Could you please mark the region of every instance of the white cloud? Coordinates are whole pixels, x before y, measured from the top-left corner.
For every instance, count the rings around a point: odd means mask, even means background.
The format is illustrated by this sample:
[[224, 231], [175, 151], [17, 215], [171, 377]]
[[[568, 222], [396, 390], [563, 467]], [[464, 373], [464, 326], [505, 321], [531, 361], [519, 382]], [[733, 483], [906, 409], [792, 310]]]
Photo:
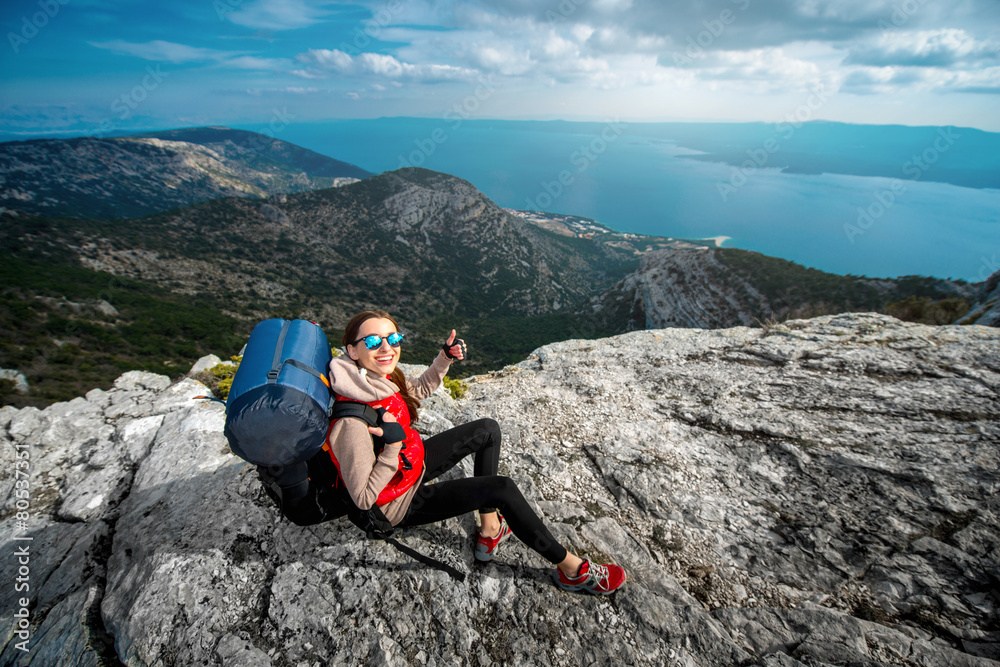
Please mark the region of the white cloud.
[[334, 71], [345, 73], [353, 67], [353, 58], [348, 54], [338, 50], [310, 49], [307, 54], [300, 55], [295, 59], [300, 62], [312, 64], [323, 70]]
[[[166, 4], [162, 22], [125, 23], [127, 16], [104, 12], [97, 32], [93, 12], [69, 13], [46, 34], [95, 35], [92, 46], [122, 55], [120, 73], [103, 70], [79, 81], [94, 82], [93, 105], [106, 115], [111, 96], [131, 85], [128, 61], [138, 58], [165, 71], [200, 68], [202, 76], [190, 76], [191, 86], [173, 87], [171, 95], [150, 96], [147, 109], [160, 104], [184, 107], [237, 96], [260, 103], [285, 94], [305, 108], [335, 99], [349, 112], [324, 107], [322, 113], [433, 114], [448, 108], [486, 80], [498, 91], [476, 111], [480, 117], [548, 117], [618, 113], [649, 118], [769, 118], [800, 102], [814, 85], [841, 92], [822, 114], [857, 121], [879, 104], [886, 111], [878, 120], [931, 119], [931, 110], [949, 122], [979, 114], [986, 119], [975, 124], [996, 126], [995, 99], [984, 94], [1000, 92], [1000, 62], [997, 58], [1000, 12], [999, 0], [721, 0], [678, 3], [659, 0], [249, 0], [200, 0], [203, 4]], [[59, 81], [47, 88], [68, 95]], [[62, 76], [83, 70], [66, 66]], [[349, 90], [361, 103], [347, 103]], [[216, 18], [215, 6], [229, 7]], [[687, 55], [692, 42], [701, 50]]]
[[[633, 0], [589, 0], [589, 4], [597, 11], [606, 14], [615, 14], [628, 11], [633, 8]], [[584, 3], [580, 0], [566, 0], [568, 2], [560, 3], [559, 8], [575, 5], [580, 5]]]
[[881, 35], [877, 40], [858, 44], [852, 47], [844, 64], [849, 66], [855, 64], [877, 66], [895, 65], [929, 67], [949, 67], [961, 64], [970, 65], [986, 62], [997, 62], [1000, 48], [996, 42], [977, 40], [965, 30], [945, 28], [931, 31], [916, 31], [912, 32], [894, 31]]
[[528, 18], [496, 16], [479, 6], [463, 6], [455, 15], [460, 21], [460, 29], [445, 31], [430, 31], [401, 27], [388, 28], [384, 32], [385, 39], [406, 44], [396, 50], [395, 55], [405, 61], [420, 62], [431, 53], [457, 67], [487, 75], [493, 74], [526, 82], [540, 82], [550, 85], [573, 82], [590, 87], [606, 88], [610, 80], [618, 79], [618, 75], [611, 72], [619, 68], [622, 59], [632, 59], [633, 53], [627, 53], [614, 60], [605, 57], [602, 50], [593, 48], [590, 43], [597, 31], [589, 25], [568, 23], [557, 25], [536, 22]]
[[[981, 0], [918, 0], [919, 9], [899, 16], [900, 0], [725, 0], [720, 3], [669, 4], [660, 0], [561, 0], [549, 3], [514, 0], [402, 0], [396, 4], [381, 0], [352, 0], [372, 14], [338, 26], [339, 34], [358, 33], [331, 49], [306, 43], [292, 66], [246, 54], [228, 56], [223, 62], [262, 69], [286, 66], [287, 73], [306, 80], [334, 79], [364, 99], [420, 83], [474, 82], [492, 76], [507, 90], [548, 92], [544, 95], [584, 97], [598, 91], [616, 91], [614, 97], [672, 99], [680, 90], [694, 97], [760, 95], [756, 109], [766, 108], [766, 99], [792, 99], [817, 87], [857, 94], [892, 94], [895, 90], [926, 93], [958, 91], [991, 93], [1000, 88], [995, 69], [997, 47], [987, 26], [997, 26], [1000, 11], [987, 21], [979, 20], [992, 5]], [[308, 0], [250, 0], [233, 19], [251, 27], [277, 29], [310, 25], [322, 19], [324, 9]]]
[[[917, 0], [913, 9], [897, 0], [728, 0], [718, 3], [670, 3], [659, 0], [561, 0], [544, 4], [525, 0], [407, 0], [388, 12], [385, 0], [355, 0], [371, 10], [372, 45], [310, 50], [297, 57], [296, 75], [307, 79], [342, 77], [360, 79], [368, 92], [381, 92], [377, 85], [478, 79], [494, 75], [506, 88], [571, 91], [615, 90], [622, 94], [662, 95], [665, 90], [712, 94], [799, 95], [820, 86], [829, 91], [888, 94], [897, 91], [939, 92], [961, 90], [991, 93], [998, 84], [993, 74], [976, 72], [998, 64], [989, 26], [996, 27], [1000, 14], [994, 0]], [[942, 70], [934, 73], [914, 71], [920, 67]]]
[[843, 63], [845, 91], [858, 94], [938, 93], [965, 92], [996, 94], [1000, 93], [1000, 49], [993, 39], [978, 40], [965, 30], [950, 28], [933, 30], [913, 31], [898, 30], [886, 32], [877, 38], [852, 45]]
[[785, 3], [792, 16], [796, 14], [802, 18], [827, 22], [856, 23], [856, 22], [870, 20], [873, 14], [883, 12], [887, 3], [881, 1], [863, 0], [799, 0], [791, 4]]
[[321, 22], [327, 13], [301, 0], [254, 0], [241, 5], [236, 9], [223, 14], [224, 18], [238, 25], [254, 29], [279, 31], [303, 28], [311, 26]]
[[593, 31], [587, 40], [587, 47], [596, 52], [612, 54], [639, 53], [659, 53], [666, 49], [672, 42], [663, 36], [647, 35], [638, 35], [619, 25], [607, 25]]
[[477, 42], [465, 46], [461, 55], [462, 59], [475, 68], [508, 76], [518, 76], [526, 74], [531, 71], [536, 64], [527, 48], [519, 44], [482, 42]]
[[957, 92], [964, 92], [1000, 95], [1000, 67], [993, 67], [972, 72], [957, 72], [950, 84], [951, 88]]
[[290, 70], [290, 74], [300, 78], [317, 80], [327, 78], [328, 75], [320, 72], [298, 69]]
[[542, 3], [525, 0], [471, 0], [459, 3], [448, 0], [411, 1], [422, 6], [425, 19], [460, 30], [492, 31], [498, 40], [516, 39], [543, 28], [569, 32], [576, 26], [591, 26], [619, 38], [602, 42], [605, 49], [616, 45], [622, 54], [645, 48], [644, 41], [658, 42], [669, 45], [683, 45], [707, 32], [712, 49], [735, 50], [784, 46], [803, 41], [850, 44], [878, 35], [885, 27], [912, 30], [950, 28], [963, 29], [982, 38], [994, 31], [1000, 18], [1000, 7], [995, 0], [818, 0], [723, 0], [716, 2], [677, 3], [660, 0], [563, 0]]
[[216, 50], [157, 40], [143, 43], [134, 43], [121, 40], [113, 40], [106, 42], [90, 42], [91, 46], [107, 50], [119, 55], [127, 55], [157, 62], [166, 62], [177, 64], [203, 63], [218, 67], [252, 71], [286, 71], [291, 62], [287, 59], [267, 58], [251, 55], [246, 52]]
[[725, 82], [730, 88], [761, 93], [808, 90], [819, 82], [831, 86], [831, 75], [815, 63], [807, 59], [789, 54], [784, 48], [768, 48], [733, 51], [674, 52], [660, 57], [658, 62], [664, 68], [674, 71], [674, 75], [691, 85], [700, 81], [715, 90], [719, 82]]
[[965, 71], [956, 71], [937, 68], [887, 66], [883, 67], [858, 67], [845, 76], [842, 89], [846, 92], [863, 95], [911, 93], [969, 93], [1000, 94], [1000, 67], [995, 67]]
[[143, 43], [134, 43], [121, 40], [113, 40], [106, 42], [89, 42], [92, 46], [110, 51], [119, 55], [127, 55], [157, 62], [167, 62], [175, 64], [205, 63], [220, 67], [253, 71], [286, 71], [291, 61], [284, 59], [258, 57], [244, 52], [216, 50], [157, 40]]
[[535, 42], [535, 47], [541, 60], [551, 61], [558, 59], [571, 59], [581, 57], [579, 45], [574, 41], [566, 38], [555, 32], [551, 32]]
[[177, 64], [192, 62], [205, 62], [244, 55], [240, 52], [229, 52], [191, 46], [159, 40], [142, 43], [134, 43], [121, 40], [113, 40], [105, 42], [88, 42], [91, 46], [110, 51], [119, 55], [130, 55], [147, 60], [158, 61], [165, 61]]
[[473, 79], [478, 73], [474, 70], [450, 65], [432, 64], [414, 64], [401, 61], [391, 55], [372, 53], [364, 53], [353, 56], [338, 50], [311, 49], [307, 52], [296, 56], [296, 61], [306, 65], [307, 69], [294, 71], [298, 75], [307, 78], [321, 78], [330, 74], [338, 74], [363, 77], [370, 76], [387, 79], [400, 79], [429, 82]]
[[592, 26], [583, 24], [576, 24], [569, 30], [575, 40], [580, 43], [586, 42], [597, 31]]

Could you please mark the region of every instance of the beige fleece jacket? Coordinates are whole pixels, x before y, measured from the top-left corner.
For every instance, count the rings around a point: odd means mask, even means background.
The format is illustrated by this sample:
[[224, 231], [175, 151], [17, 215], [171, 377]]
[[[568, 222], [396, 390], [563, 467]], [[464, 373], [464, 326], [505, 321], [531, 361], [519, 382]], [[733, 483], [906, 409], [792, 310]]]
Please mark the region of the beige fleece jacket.
[[[370, 508], [398, 469], [400, 445], [386, 445], [377, 458], [374, 454], [371, 436], [364, 421], [354, 418], [344, 418], [336, 422], [330, 434], [330, 446], [340, 466], [340, 472], [350, 496], [359, 508]], [[333, 358], [329, 366], [329, 375], [333, 391], [348, 399], [365, 402], [383, 400], [400, 389], [389, 379], [360, 369], [355, 362], [346, 356]], [[450, 362], [443, 352], [438, 354], [431, 366], [414, 381], [407, 378], [408, 390], [418, 399], [428, 398], [440, 385], [450, 366]], [[403, 495], [379, 507], [394, 526], [401, 522], [423, 477], [422, 473], [420, 480]]]

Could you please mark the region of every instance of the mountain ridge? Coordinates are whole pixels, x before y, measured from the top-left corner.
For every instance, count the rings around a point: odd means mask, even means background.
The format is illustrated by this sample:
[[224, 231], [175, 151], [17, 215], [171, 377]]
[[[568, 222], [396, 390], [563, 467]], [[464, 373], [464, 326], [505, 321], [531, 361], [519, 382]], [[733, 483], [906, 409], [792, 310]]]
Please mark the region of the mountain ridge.
[[96, 218], [121, 218], [141, 216], [225, 196], [262, 197], [281, 192], [296, 192], [337, 185], [372, 175], [360, 168], [258, 133], [222, 128], [194, 128], [112, 138], [41, 139], [0, 143], [0, 207], [38, 214]]
[[363, 179], [375, 174], [359, 167], [316, 152], [304, 147], [277, 139], [266, 134], [221, 126], [200, 127], [157, 131], [130, 135], [130, 138], [151, 138], [172, 141], [177, 141], [213, 147], [230, 143], [264, 153], [273, 158], [280, 158], [291, 166], [300, 168], [310, 177], [345, 177]]

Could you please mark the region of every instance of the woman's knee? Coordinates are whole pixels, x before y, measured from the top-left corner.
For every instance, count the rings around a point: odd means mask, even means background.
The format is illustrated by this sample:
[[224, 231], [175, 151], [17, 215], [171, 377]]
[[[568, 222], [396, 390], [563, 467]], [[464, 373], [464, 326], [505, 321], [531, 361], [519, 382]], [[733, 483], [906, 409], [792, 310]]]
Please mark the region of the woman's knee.
[[501, 430], [498, 422], [491, 418], [484, 418], [474, 421], [476, 428], [475, 433], [485, 441], [492, 440], [498, 444], [501, 442]]
[[511, 477], [497, 475], [487, 478], [492, 497], [497, 500], [505, 503], [512, 499], [523, 498], [523, 497], [517, 485]]

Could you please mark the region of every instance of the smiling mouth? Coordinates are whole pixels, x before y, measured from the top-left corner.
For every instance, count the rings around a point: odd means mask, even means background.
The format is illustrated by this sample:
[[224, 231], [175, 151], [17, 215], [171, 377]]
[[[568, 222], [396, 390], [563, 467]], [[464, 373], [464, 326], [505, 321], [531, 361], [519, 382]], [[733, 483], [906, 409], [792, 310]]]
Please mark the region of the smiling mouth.
[[378, 356], [375, 357], [376, 362], [382, 364], [386, 364], [390, 363], [395, 359], [395, 355]]

